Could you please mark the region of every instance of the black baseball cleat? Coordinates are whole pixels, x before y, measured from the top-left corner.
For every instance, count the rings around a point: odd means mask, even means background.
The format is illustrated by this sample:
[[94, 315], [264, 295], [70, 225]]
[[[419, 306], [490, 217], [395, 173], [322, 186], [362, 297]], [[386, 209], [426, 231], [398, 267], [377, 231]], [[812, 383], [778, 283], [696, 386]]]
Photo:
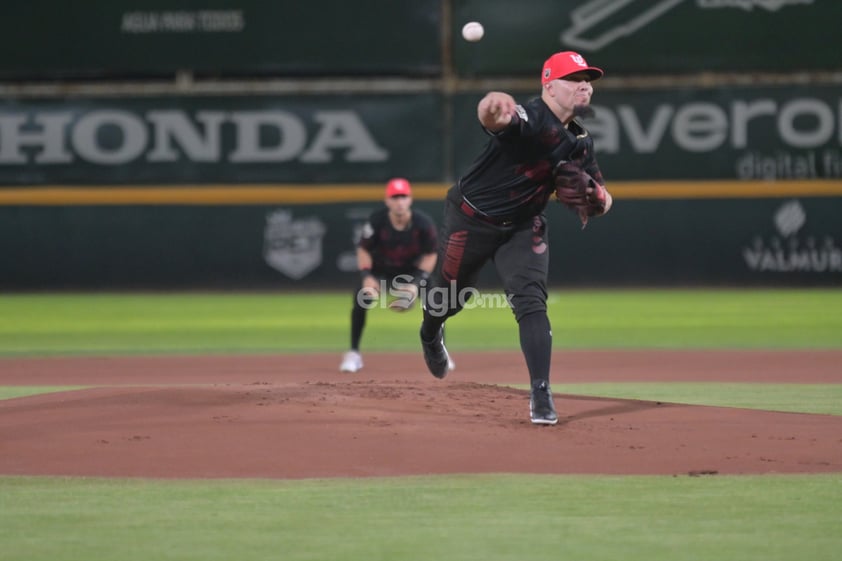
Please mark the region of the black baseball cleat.
[[421, 333], [420, 337], [425, 361], [428, 368], [432, 375], [440, 379], [445, 377], [450, 368], [451, 361], [443, 340], [443, 330], [440, 328], [435, 338], [431, 342], [425, 339]]
[[551, 391], [547, 380], [540, 380], [532, 383], [530, 399], [530, 415], [532, 424], [549, 425], [555, 425], [558, 421], [558, 417], [554, 405]]

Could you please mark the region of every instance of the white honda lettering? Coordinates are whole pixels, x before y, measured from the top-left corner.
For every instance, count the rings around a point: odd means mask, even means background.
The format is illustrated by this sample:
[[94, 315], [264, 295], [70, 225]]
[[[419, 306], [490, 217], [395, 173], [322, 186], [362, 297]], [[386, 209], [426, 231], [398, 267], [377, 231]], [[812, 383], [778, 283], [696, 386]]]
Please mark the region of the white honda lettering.
[[[236, 128], [235, 150], [229, 156], [229, 161], [240, 163], [273, 162], [281, 162], [291, 160], [301, 153], [306, 144], [306, 129], [300, 120], [290, 113], [279, 111], [245, 111], [232, 113], [232, 120]], [[275, 138], [268, 138], [271, 134]], [[274, 140], [273, 145], [268, 142]]]
[[[123, 111], [100, 111], [90, 113], [82, 117], [72, 129], [71, 142], [77, 154], [84, 159], [93, 163], [107, 165], [114, 165], [126, 163], [139, 157], [146, 148], [148, 140], [148, 133], [145, 123], [139, 118], [131, 113]], [[101, 145], [102, 136], [113, 140], [113, 146], [106, 147]]]
[[376, 144], [357, 114], [351, 111], [322, 111], [314, 113], [314, 120], [321, 126], [308, 150], [301, 155], [301, 161], [308, 163], [323, 163], [332, 161], [330, 150], [346, 150], [345, 160], [350, 162], [369, 161], [383, 161], [388, 159], [389, 153]]
[[0, 164], [25, 164], [28, 160], [27, 156], [22, 149], [25, 145], [41, 149], [34, 157], [35, 163], [48, 164], [64, 163], [73, 161], [73, 156], [67, 149], [64, 143], [64, 136], [63, 132], [72, 119], [72, 115], [68, 113], [44, 113], [35, 115], [32, 120], [37, 130], [24, 130], [28, 117], [23, 114], [0, 115]]
[[176, 144], [190, 160], [202, 162], [214, 162], [219, 161], [221, 152], [221, 126], [226, 117], [225, 112], [209, 111], [201, 111], [196, 114], [196, 119], [203, 129], [191, 122], [183, 112], [172, 110], [165, 111], [149, 111], [146, 115], [147, 120], [152, 124], [153, 131], [153, 145], [146, 157], [150, 162], [170, 162], [178, 160], [180, 156], [174, 145]]

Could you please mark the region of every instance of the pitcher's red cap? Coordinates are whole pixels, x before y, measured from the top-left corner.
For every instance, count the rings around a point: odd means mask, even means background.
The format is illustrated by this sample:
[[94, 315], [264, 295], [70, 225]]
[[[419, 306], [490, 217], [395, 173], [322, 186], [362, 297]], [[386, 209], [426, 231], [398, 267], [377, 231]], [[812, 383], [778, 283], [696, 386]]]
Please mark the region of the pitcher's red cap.
[[393, 178], [387, 183], [386, 190], [386, 196], [390, 198], [397, 196], [412, 196], [409, 180], [402, 178]]
[[564, 51], [553, 55], [545, 61], [541, 77], [543, 84], [568, 75], [580, 72], [586, 73], [592, 81], [598, 79], [603, 76], [603, 72], [600, 68], [589, 66], [584, 58], [578, 53], [571, 51]]

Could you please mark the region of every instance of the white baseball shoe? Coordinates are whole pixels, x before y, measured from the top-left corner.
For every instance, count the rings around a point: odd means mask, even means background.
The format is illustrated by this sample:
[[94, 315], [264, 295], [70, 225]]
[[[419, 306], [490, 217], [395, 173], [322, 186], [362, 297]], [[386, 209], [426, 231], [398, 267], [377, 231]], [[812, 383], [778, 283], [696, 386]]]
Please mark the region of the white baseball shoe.
[[352, 350], [345, 353], [339, 370], [342, 372], [349, 372], [351, 373], [359, 371], [363, 366], [363, 361], [360, 353]]

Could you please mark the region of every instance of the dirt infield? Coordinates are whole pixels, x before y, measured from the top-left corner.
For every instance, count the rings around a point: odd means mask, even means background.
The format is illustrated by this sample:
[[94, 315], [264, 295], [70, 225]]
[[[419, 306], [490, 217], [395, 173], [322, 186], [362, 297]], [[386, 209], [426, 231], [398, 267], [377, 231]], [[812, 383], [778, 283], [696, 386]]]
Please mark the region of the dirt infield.
[[90, 389], [0, 400], [0, 474], [23, 474], [157, 477], [264, 477], [277, 478], [387, 476], [411, 474], [480, 473], [724, 474], [842, 472], [842, 416], [782, 413], [559, 394], [564, 382], [637, 381], [697, 381], [803, 383], [842, 383], [842, 352], [755, 352], [617, 351], [594, 353], [578, 351], [555, 353], [553, 372], [560, 423], [554, 427], [535, 427], [528, 422], [528, 392], [497, 384], [525, 384], [527, 377], [520, 353], [458, 354], [456, 371], [440, 382], [427, 374], [419, 354], [369, 354], [363, 371], [353, 375], [337, 373], [338, 355], [0, 359], [0, 385], [87, 385]]

